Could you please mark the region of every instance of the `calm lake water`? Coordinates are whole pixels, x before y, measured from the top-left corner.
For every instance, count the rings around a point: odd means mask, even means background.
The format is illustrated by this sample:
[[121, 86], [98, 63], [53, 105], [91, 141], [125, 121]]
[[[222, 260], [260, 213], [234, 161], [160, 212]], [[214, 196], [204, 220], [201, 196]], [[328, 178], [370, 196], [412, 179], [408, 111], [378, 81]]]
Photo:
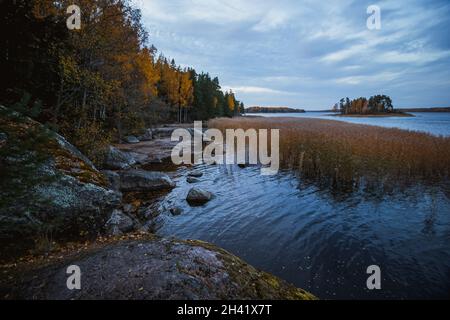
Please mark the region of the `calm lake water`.
[[[198, 168], [204, 172], [201, 182], [195, 185], [215, 193], [215, 198], [203, 207], [191, 207], [184, 201], [191, 186], [186, 182], [187, 168], [179, 168], [170, 173], [177, 182], [177, 187], [159, 204], [158, 231], [159, 235], [208, 241], [228, 250], [256, 267], [272, 273], [298, 286], [308, 290], [323, 299], [365, 299], [450, 298], [450, 191], [448, 186], [423, 187], [417, 186], [390, 194], [372, 194], [362, 191], [349, 194], [335, 194], [328, 189], [323, 189], [303, 181], [292, 172], [281, 172], [273, 177], [261, 176], [258, 167], [216, 166], [203, 165]], [[437, 135], [450, 136], [450, 113], [416, 113], [416, 117], [378, 118], [342, 118], [329, 116], [325, 113], [312, 112], [303, 114], [277, 114], [272, 116], [289, 116], [322, 118], [428, 132]], [[371, 265], [379, 265], [382, 273], [382, 289], [374, 291], [367, 290], [367, 268]], [[184, 213], [173, 217], [168, 211], [175, 206], [182, 208]]]
[[352, 123], [372, 125], [418, 131], [427, 132], [436, 135], [450, 136], [450, 112], [441, 112], [443, 113], [434, 112], [412, 113], [415, 117], [368, 117], [364, 118], [350, 117], [339, 117], [331, 115], [330, 112], [308, 112], [304, 113], [269, 114], [253, 114], [255, 115], [267, 117], [298, 117], [317, 118], [343, 121]]
[[[367, 194], [363, 192], [344, 195], [333, 194], [329, 190], [306, 184], [292, 172], [281, 172], [273, 177], [261, 176], [258, 167], [240, 168], [236, 166], [211, 166], [203, 165], [198, 167], [204, 174], [197, 186], [213, 192], [216, 197], [203, 207], [190, 207], [184, 199], [192, 186], [186, 182], [187, 168], [179, 168], [172, 174], [178, 185], [159, 205], [160, 215], [157, 222], [159, 235], [208, 241], [224, 248], [258, 268], [272, 273], [325, 299], [428, 298], [450, 298], [450, 190], [436, 187], [415, 187], [390, 195]], [[378, 265], [382, 272], [382, 290], [370, 291], [366, 288], [367, 268], [371, 265]], [[173, 217], [168, 211], [175, 206], [182, 208], [184, 213]]]

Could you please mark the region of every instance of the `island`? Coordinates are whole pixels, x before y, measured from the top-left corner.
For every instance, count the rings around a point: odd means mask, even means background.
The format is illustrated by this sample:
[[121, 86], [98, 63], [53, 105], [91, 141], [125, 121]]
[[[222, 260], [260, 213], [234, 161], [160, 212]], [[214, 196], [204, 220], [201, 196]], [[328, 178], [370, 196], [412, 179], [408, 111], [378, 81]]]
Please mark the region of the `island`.
[[305, 110], [286, 107], [266, 107], [255, 106], [245, 109], [246, 113], [305, 113]]
[[413, 117], [413, 115], [397, 109], [394, 109], [391, 97], [384, 95], [376, 95], [369, 98], [361, 97], [351, 100], [347, 97], [348, 98], [343, 98], [337, 103], [333, 107], [333, 111], [337, 113], [336, 116], [368, 117], [376, 116], [379, 117], [400, 116], [409, 117]]

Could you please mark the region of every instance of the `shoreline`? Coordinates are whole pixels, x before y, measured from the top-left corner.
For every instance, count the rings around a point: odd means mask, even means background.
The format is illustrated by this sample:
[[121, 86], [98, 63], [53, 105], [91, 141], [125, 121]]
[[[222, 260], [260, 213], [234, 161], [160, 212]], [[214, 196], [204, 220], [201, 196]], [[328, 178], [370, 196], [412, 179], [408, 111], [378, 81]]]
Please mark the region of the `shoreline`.
[[[46, 299], [122, 298], [126, 296], [132, 299], [170, 299], [175, 295], [180, 299], [248, 299], [252, 300], [267, 299], [317, 299], [314, 295], [275, 276], [255, 268], [238, 257], [213, 244], [195, 240], [187, 241], [158, 236], [152, 226], [159, 215], [164, 213], [154, 209], [168, 196], [171, 189], [176, 187], [171, 172], [164, 169], [175, 143], [169, 137], [176, 128], [191, 128], [193, 124], [172, 124], [150, 129], [152, 137], [145, 140], [110, 146], [111, 160], [107, 169], [104, 164], [98, 172], [110, 181], [101, 187], [101, 193], [120, 195], [121, 201], [111, 206], [112, 213], [103, 212], [102, 216], [105, 220], [96, 226], [97, 236], [89, 237], [82, 236], [83, 231], [75, 238], [56, 238], [45, 240], [45, 247], [34, 246], [3, 260], [0, 265], [0, 272], [6, 276], [0, 282], [0, 296], [5, 299], [40, 297]], [[65, 266], [75, 264], [82, 269], [86, 285], [79, 291], [68, 291], [64, 283], [60, 283], [60, 274], [65, 274]], [[188, 166], [185, 179], [202, 174], [198, 169]], [[86, 178], [75, 187], [77, 192], [92, 181]], [[174, 283], [179, 284], [175, 293], [164, 289]], [[182, 213], [175, 206], [170, 208], [171, 214], [175, 216]], [[131, 268], [136, 275], [131, 282], [126, 280]], [[103, 282], [109, 277], [105, 273], [114, 275], [109, 286]], [[188, 193], [187, 198], [179, 198], [180, 203], [186, 201], [191, 205]], [[126, 261], [115, 258], [127, 255]], [[41, 222], [52, 226], [52, 220]], [[215, 286], [207, 287], [210, 282], [217, 282]], [[48, 204], [47, 209], [53, 209], [54, 204]], [[36, 235], [33, 239], [38, 242], [40, 235]], [[176, 269], [168, 268], [176, 262]], [[75, 159], [84, 165], [82, 158]], [[249, 288], [248, 283], [254, 283]], [[196, 188], [192, 185], [191, 191]]]

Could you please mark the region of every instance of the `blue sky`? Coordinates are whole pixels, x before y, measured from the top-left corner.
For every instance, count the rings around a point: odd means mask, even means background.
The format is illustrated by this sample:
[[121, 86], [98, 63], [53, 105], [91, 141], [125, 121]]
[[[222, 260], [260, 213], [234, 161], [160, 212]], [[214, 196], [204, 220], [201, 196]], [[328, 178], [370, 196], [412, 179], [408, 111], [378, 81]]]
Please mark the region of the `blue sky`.
[[[283, 106], [313, 110], [329, 108], [342, 97], [356, 98], [380, 93], [390, 95], [396, 107], [421, 107], [450, 106], [450, 1], [427, 1], [423, 0], [397, 1], [359, 1], [275, 0], [135, 0], [136, 5], [141, 8], [144, 24], [149, 32], [151, 42], [166, 56], [175, 59], [181, 66], [193, 66], [198, 71], [206, 71], [219, 78], [223, 89], [232, 89], [246, 105]], [[369, 5], [378, 5], [381, 10], [381, 30], [369, 30], [366, 26], [366, 21], [369, 16], [366, 11]]]

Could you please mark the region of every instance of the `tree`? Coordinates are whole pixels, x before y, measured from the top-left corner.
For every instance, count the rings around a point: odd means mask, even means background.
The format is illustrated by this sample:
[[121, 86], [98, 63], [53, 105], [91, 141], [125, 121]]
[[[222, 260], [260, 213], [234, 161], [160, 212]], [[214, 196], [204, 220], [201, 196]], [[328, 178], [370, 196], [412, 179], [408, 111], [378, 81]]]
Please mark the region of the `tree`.
[[[179, 113], [180, 111], [179, 118], [179, 122], [187, 121], [188, 113], [188, 107], [193, 103], [194, 97], [193, 98], [194, 90], [190, 72], [187, 70], [184, 71], [179, 74]], [[183, 115], [183, 109], [184, 111], [184, 118]]]
[[232, 116], [233, 115], [234, 115], [236, 107], [236, 102], [234, 94], [232, 91], [233, 90], [230, 90], [227, 96], [226, 102], [227, 104], [227, 113]]
[[232, 116], [234, 111], [239, 113], [237, 101], [233, 96], [233, 103], [225, 99], [217, 77], [213, 78], [207, 73], [198, 74], [192, 69], [183, 69], [172, 59], [167, 59], [161, 53], [156, 60], [156, 48], [148, 45], [148, 35], [142, 25], [140, 11], [132, 6], [130, 0], [79, 0], [78, 4], [82, 9], [81, 30], [68, 30], [66, 9], [73, 2], [68, 0], [17, 0], [0, 2], [0, 8], [3, 15], [0, 42], [0, 67], [5, 76], [1, 78], [0, 103], [10, 106], [25, 96], [30, 96], [29, 110], [21, 110], [28, 114], [35, 102], [40, 101], [42, 111], [32, 117], [41, 122], [51, 122], [55, 129], [92, 158], [113, 140], [118, 141], [127, 134], [138, 134], [146, 126], [157, 121], [173, 121], [204, 120], [223, 115]]

